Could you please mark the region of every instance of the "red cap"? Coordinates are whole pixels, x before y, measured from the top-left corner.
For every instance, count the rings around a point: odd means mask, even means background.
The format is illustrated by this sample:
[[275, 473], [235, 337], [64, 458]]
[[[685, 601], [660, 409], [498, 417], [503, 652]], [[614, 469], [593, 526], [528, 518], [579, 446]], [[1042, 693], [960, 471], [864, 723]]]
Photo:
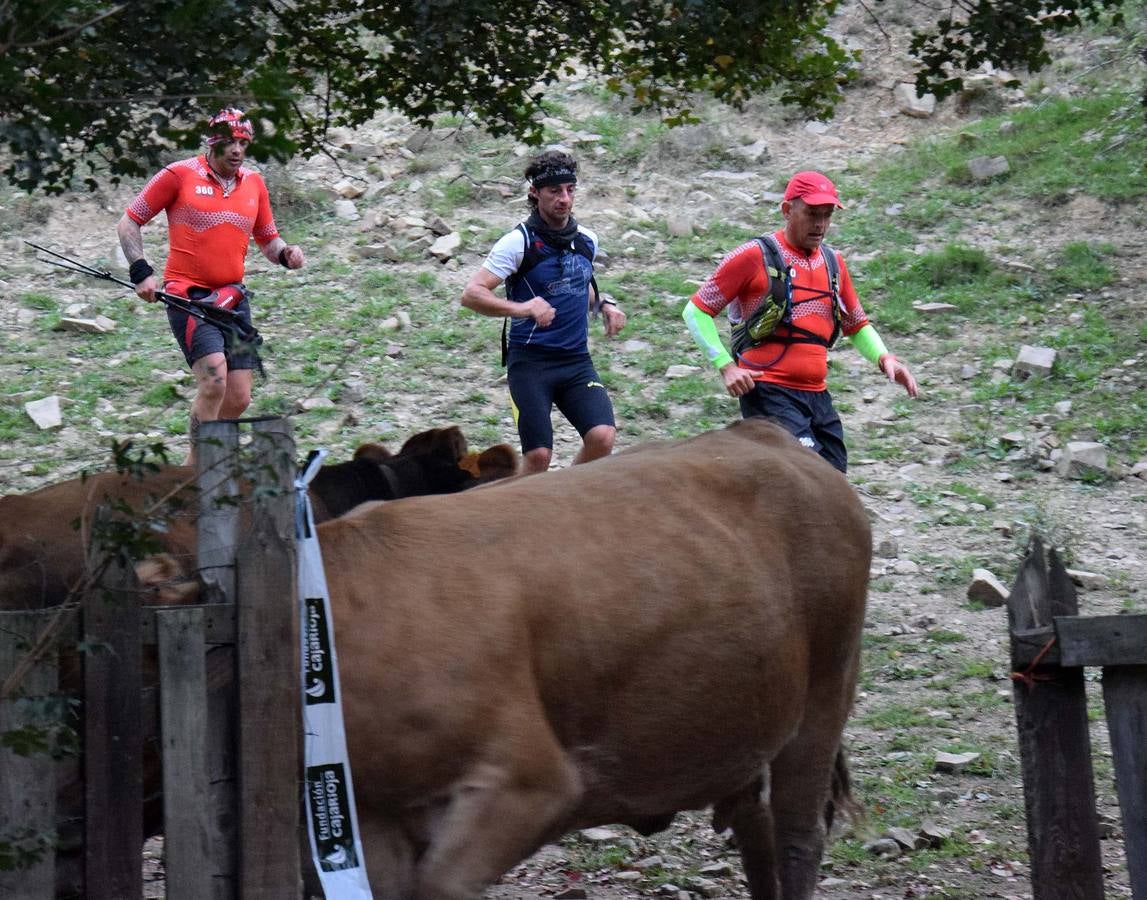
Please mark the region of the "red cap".
[[802, 171], [794, 175], [789, 182], [783, 198], [786, 202], [799, 198], [809, 205], [820, 205], [831, 204], [837, 207], [844, 208], [839, 198], [836, 187], [831, 180], [821, 173], [814, 171]]

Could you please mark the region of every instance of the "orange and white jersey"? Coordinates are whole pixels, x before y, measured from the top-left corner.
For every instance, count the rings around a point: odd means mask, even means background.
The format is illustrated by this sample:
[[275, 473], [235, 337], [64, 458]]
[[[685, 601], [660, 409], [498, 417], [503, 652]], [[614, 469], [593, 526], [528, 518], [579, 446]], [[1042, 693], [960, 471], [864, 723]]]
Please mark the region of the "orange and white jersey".
[[127, 216], [142, 226], [163, 210], [167, 213], [169, 232], [169, 252], [164, 273], [164, 281], [182, 281], [212, 289], [243, 281], [245, 260], [251, 236], [261, 247], [277, 237], [278, 233], [271, 211], [267, 188], [260, 174], [246, 167], [239, 168], [234, 188], [225, 194], [222, 186], [209, 169], [204, 156], [198, 156], [168, 165], [155, 175], [126, 209]]

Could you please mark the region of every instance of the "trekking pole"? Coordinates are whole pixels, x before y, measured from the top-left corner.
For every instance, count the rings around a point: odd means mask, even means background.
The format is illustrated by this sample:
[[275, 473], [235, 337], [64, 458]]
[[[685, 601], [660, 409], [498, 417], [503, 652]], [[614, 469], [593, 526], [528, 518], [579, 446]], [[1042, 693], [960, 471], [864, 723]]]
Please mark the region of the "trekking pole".
[[[212, 324], [229, 332], [238, 342], [250, 345], [260, 375], [265, 376], [262, 362], [255, 349], [262, 344], [262, 338], [256, 329], [242, 320], [236, 312], [156, 290], [155, 297], [169, 307], [183, 312], [203, 322]], [[38, 258], [43, 262], [77, 273], [112, 282], [135, 291], [135, 285], [114, 275], [107, 270], [91, 266], [25, 239], [26, 244], [57, 259]]]

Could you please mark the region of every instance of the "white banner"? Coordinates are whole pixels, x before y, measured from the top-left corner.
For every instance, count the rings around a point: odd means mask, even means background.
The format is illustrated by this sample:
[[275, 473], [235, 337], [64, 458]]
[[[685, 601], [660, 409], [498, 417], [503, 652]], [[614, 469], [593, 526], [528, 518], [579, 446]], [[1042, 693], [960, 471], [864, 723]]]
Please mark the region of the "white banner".
[[322, 449], [314, 452], [295, 483], [299, 598], [301, 609], [301, 632], [306, 818], [313, 860], [327, 900], [372, 900], [359, 833], [342, 712], [337, 663], [328, 589], [307, 488], [328, 452]]

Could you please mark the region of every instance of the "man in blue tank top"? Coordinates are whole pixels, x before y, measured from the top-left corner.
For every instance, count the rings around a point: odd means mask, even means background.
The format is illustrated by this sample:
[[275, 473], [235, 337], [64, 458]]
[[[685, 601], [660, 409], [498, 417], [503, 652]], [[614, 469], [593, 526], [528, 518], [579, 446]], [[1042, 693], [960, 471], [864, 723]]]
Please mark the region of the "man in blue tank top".
[[[506, 362], [512, 408], [521, 441], [525, 473], [546, 472], [552, 459], [553, 433], [551, 414], [554, 404], [581, 435], [583, 442], [572, 463], [579, 464], [611, 454], [617, 433], [611, 401], [593, 365], [588, 348], [588, 314], [595, 304], [596, 286], [593, 282], [593, 262], [599, 245], [595, 233], [577, 223], [572, 214], [577, 178], [577, 163], [571, 155], [553, 149], [534, 158], [527, 167], [529, 218], [497, 241], [481, 268], [470, 278], [461, 298], [462, 305], [486, 316], [510, 317]], [[608, 296], [599, 303], [606, 336], [613, 337], [623, 328], [627, 317]], [[493, 292], [504, 281], [507, 289], [504, 300]]]

